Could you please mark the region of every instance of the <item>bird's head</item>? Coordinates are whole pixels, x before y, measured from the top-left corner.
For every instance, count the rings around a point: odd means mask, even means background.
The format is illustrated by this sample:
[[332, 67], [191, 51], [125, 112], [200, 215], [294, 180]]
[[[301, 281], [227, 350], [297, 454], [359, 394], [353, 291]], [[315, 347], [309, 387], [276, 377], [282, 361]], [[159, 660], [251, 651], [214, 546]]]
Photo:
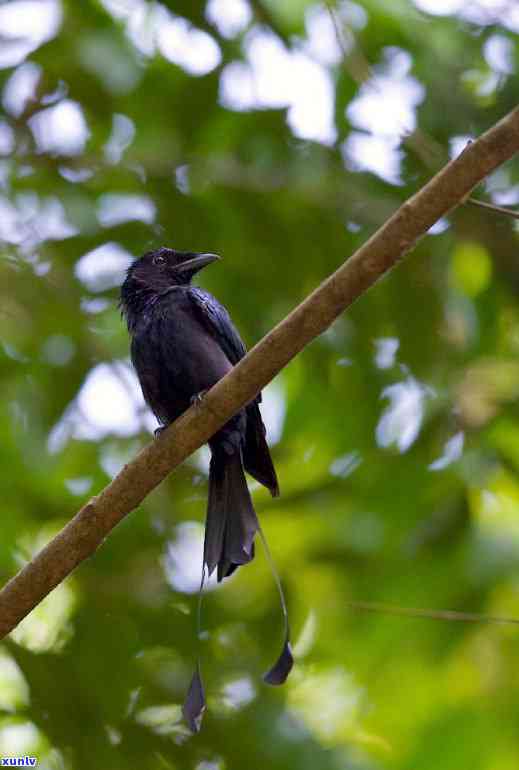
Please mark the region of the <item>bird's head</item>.
[[126, 280], [136, 284], [136, 288], [147, 288], [155, 292], [159, 292], [172, 286], [189, 284], [196, 273], [204, 267], [219, 259], [217, 255], [209, 253], [185, 252], [163, 247], [157, 250], [145, 253], [142, 257], [134, 262], [129, 268]]
[[175, 286], [189, 285], [195, 274], [204, 267], [219, 259], [216, 254], [179, 251], [163, 247], [158, 250], [147, 252], [139, 259], [132, 263], [127, 272], [126, 278], [121, 289], [121, 307], [126, 315], [131, 309], [138, 310], [152, 296], [167, 290]]

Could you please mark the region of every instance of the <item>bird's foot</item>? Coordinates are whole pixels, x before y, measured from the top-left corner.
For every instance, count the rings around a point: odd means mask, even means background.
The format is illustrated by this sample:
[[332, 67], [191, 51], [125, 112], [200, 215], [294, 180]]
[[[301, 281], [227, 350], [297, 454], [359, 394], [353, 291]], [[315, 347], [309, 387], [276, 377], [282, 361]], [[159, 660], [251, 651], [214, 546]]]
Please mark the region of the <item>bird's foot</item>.
[[157, 438], [159, 438], [164, 431], [165, 431], [168, 426], [160, 426], [154, 430], [154, 437]]
[[205, 389], [196, 394], [191, 397], [190, 401], [191, 405], [196, 406], [194, 407], [200, 406], [204, 398], [208, 391], [209, 390]]

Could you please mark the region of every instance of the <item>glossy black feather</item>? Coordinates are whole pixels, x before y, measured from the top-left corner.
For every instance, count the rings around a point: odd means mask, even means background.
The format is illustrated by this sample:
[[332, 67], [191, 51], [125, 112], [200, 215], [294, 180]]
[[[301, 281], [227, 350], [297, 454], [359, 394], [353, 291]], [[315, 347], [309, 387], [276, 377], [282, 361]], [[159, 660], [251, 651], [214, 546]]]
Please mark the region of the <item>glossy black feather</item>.
[[225, 353], [229, 361], [234, 365], [246, 354], [246, 348], [231, 320], [227, 310], [209, 293], [197, 287], [191, 287], [189, 295], [199, 319], [206, 329], [217, 342]]
[[271, 668], [263, 677], [263, 679], [266, 683], [274, 686], [284, 684], [290, 673], [293, 668], [294, 662], [291, 645], [288, 635], [284, 642], [282, 650], [276, 662]]
[[188, 692], [182, 708], [182, 714], [188, 726], [192, 733], [197, 733], [201, 730], [201, 725], [206, 706], [205, 694], [199, 666], [198, 664], [195, 672], [191, 680]]
[[[199, 319], [206, 329], [221, 347], [230, 362], [234, 365], [246, 354], [246, 348], [231, 320], [227, 311], [212, 295], [199, 288], [192, 287], [189, 294], [197, 313]], [[247, 420], [246, 437], [243, 454], [244, 465], [247, 471], [260, 483], [269, 488], [273, 496], [279, 496], [279, 488], [275, 471], [266, 442], [266, 432], [258, 405], [261, 401], [261, 392], [247, 408]]]

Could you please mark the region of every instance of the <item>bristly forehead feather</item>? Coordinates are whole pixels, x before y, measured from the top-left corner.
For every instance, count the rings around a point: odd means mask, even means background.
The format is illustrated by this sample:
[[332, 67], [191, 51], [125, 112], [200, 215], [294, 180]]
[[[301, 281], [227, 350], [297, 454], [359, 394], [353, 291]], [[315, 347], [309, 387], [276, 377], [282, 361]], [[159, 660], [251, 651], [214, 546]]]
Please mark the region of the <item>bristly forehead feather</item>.
[[174, 250], [166, 247], [160, 247], [159, 249], [147, 251], [140, 257], [135, 258], [129, 267], [127, 272], [131, 272], [133, 268], [137, 265], [146, 262], [150, 262], [154, 257], [159, 256], [163, 256], [166, 258], [173, 256], [176, 252]]
[[155, 250], [151, 250], [146, 253], [140, 258], [144, 260], [149, 260], [156, 256], [164, 256], [165, 258], [174, 256], [176, 254], [175, 250], [167, 247], [161, 247]]

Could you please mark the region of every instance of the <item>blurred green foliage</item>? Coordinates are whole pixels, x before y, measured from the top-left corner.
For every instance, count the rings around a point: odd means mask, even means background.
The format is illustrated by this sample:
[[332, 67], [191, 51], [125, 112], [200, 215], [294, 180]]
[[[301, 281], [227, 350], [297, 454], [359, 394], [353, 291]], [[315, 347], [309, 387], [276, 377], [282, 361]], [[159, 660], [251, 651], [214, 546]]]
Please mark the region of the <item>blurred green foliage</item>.
[[[254, 497], [288, 594], [298, 663], [285, 688], [268, 689], [260, 676], [279, 651], [281, 628], [276, 590], [263, 553], [204, 601], [203, 669], [210, 704], [201, 735], [189, 738], [180, 721], [180, 706], [195, 662], [194, 619], [207, 479], [203, 451], [177, 471], [114, 531], [102, 548], [25, 620], [0, 649], [0, 755], [36, 754], [43, 768], [169, 768], [177, 770], [239, 770], [516, 769], [519, 749], [519, 637], [515, 627], [445, 623], [355, 612], [347, 604], [356, 600], [519, 616], [519, 272], [517, 228], [512, 220], [465, 205], [418, 245], [413, 254], [296, 359], [264, 394], [282, 494], [275, 502], [254, 487]], [[125, 258], [160, 244], [222, 253], [225, 261], [205, 272], [202, 281], [228, 308], [248, 345], [257, 340], [350, 254], [465, 141], [487, 129], [515, 105], [519, 54], [513, 4], [440, 3], [434, 16], [407, 0], [332, 4], [345, 49], [338, 56], [325, 6], [302, 0], [210, 3], [162, 1], [117, 0], [53, 3], [16, 0], [0, 4], [2, 116], [0, 120], [0, 454], [1, 503], [0, 572], [5, 581], [149, 438], [152, 423], [139, 402], [127, 363], [129, 341], [117, 309], [117, 286]], [[322, 108], [310, 76], [303, 116], [279, 100], [253, 103], [243, 65], [255, 36], [271, 42], [266, 57], [306, 55], [329, 85], [335, 136], [308, 138]], [[511, 206], [519, 201], [519, 165], [516, 159], [489, 179], [476, 194]], [[59, 7], [54, 29], [23, 51], [24, 29]], [[351, 137], [367, 144], [368, 161], [395, 154], [392, 172], [369, 173]], [[378, 111], [365, 126], [354, 108], [362, 94], [378, 99]], [[186, 38], [172, 24], [175, 14], [211, 37]], [[240, 87], [231, 100], [221, 83], [232, 75]], [[398, 136], [384, 134], [396, 111]], [[8, 18], [14, 6], [18, 35]], [[239, 8], [234, 27], [224, 25]]]

